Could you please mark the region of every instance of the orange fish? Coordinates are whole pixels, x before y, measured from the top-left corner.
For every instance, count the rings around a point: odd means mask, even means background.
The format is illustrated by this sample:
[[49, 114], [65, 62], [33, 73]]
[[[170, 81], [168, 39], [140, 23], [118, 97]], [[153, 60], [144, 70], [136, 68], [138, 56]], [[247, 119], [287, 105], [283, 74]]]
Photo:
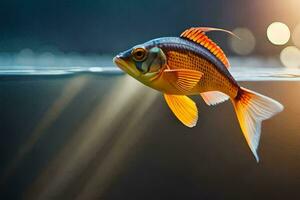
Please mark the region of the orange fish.
[[237, 83], [228, 70], [230, 65], [226, 56], [220, 47], [207, 36], [206, 32], [215, 30], [220, 31], [231, 32], [221, 29], [205, 27], [194, 27], [186, 30], [178, 37], [166, 37], [154, 39], [142, 44], [135, 46], [130, 49], [119, 54], [114, 59], [114, 63], [124, 71], [139, 81], [148, 86], [163, 93], [166, 101], [168, 105], [177, 118], [185, 125], [189, 127], [194, 127], [198, 119], [198, 111], [195, 102], [187, 96], [190, 95], [200, 95], [208, 105], [215, 105], [230, 99], [235, 109], [240, 126], [248, 144], [257, 161], [259, 161], [257, 150], [261, 133], [261, 122], [282, 111], [283, 107], [280, 103], [272, 99], [242, 87]]

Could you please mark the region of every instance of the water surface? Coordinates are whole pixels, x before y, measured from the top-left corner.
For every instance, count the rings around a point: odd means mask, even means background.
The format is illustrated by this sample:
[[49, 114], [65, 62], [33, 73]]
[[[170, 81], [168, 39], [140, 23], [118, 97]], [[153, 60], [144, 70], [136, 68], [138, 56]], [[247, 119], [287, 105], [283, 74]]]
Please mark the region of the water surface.
[[[6, 76], [46, 76], [77, 75], [83, 74], [104, 75], [121, 75], [124, 73], [112, 63], [112, 56], [71, 56], [57, 56], [50, 59], [47, 57], [38, 61], [37, 61], [31, 57], [19, 59], [17, 55], [9, 59], [0, 55], [0, 61], [2, 61], [0, 65], [0, 78]], [[230, 71], [236, 80], [241, 81], [296, 81], [300, 80], [300, 68], [288, 68], [281, 66], [277, 59], [272, 59], [268, 60], [256, 58], [230, 58], [231, 62], [231, 66]], [[20, 64], [25, 62], [29, 65]]]

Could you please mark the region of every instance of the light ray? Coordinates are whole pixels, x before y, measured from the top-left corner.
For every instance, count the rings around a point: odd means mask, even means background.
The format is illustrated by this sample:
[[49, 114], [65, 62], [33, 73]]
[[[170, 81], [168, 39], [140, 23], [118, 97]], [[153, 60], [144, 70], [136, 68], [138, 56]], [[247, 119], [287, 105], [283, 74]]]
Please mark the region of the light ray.
[[31, 198], [35, 197], [42, 199], [53, 198], [53, 195], [60, 194], [68, 187], [68, 185], [75, 181], [77, 177], [87, 166], [111, 136], [111, 132], [113, 128], [123, 122], [126, 117], [127, 113], [133, 109], [135, 104], [138, 99], [142, 98], [139, 94], [143, 86], [139, 83], [131, 78], [126, 76], [127, 77], [122, 77], [116, 81], [113, 87], [109, 89], [109, 91], [105, 98], [95, 108], [88, 119], [83, 122], [81, 126], [71, 139], [60, 152], [57, 156], [40, 175], [40, 176], [29, 190], [28, 195]]
[[[135, 112], [131, 114], [134, 117], [130, 117], [130, 120], [126, 127], [122, 132], [115, 143], [111, 148], [108, 154], [98, 167], [95, 172], [76, 199], [78, 200], [83, 199], [99, 199], [100, 197], [120, 171], [121, 166], [124, 166], [123, 162], [130, 152], [130, 148], [136, 143], [141, 136], [141, 134], [145, 128], [147, 128], [149, 121], [143, 121], [141, 119], [145, 118], [146, 111], [151, 107], [153, 103], [156, 98], [158, 93], [153, 91], [151, 92], [145, 91], [149, 93], [143, 95], [144, 97], [142, 102], [136, 107]], [[150, 119], [147, 117], [148, 120]]]
[[36, 143], [44, 134], [47, 129], [54, 123], [64, 110], [70, 103], [80, 92], [87, 82], [88, 78], [83, 76], [71, 80], [62, 90], [60, 95], [47, 110], [41, 120], [34, 129], [29, 137], [25, 143], [21, 145], [16, 155], [8, 165], [2, 178], [1, 179], [1, 183], [5, 182], [8, 177], [12, 174], [19, 164], [23, 159], [26, 154], [30, 152]]

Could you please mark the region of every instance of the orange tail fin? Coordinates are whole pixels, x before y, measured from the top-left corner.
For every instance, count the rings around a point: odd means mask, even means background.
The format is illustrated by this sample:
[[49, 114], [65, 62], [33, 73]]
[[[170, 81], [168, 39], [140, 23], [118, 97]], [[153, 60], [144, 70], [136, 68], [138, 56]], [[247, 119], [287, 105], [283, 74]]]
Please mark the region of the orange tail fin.
[[277, 113], [281, 112], [284, 107], [278, 102], [270, 98], [257, 93], [247, 89], [241, 87], [238, 94], [236, 98], [232, 100], [237, 116], [240, 126], [248, 144], [255, 157], [258, 163], [259, 159], [257, 154], [257, 150], [259, 143], [261, 132], [261, 125], [262, 121], [271, 117]]

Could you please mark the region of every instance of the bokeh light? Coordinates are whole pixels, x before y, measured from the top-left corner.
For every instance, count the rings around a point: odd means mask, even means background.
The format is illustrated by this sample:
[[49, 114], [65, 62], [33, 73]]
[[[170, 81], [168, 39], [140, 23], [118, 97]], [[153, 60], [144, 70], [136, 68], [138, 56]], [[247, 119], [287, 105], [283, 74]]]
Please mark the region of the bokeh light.
[[270, 42], [276, 45], [282, 45], [286, 44], [289, 40], [290, 36], [290, 31], [287, 25], [283, 23], [279, 22], [274, 22], [268, 26], [267, 31], [267, 36]]
[[229, 39], [229, 44], [231, 48], [236, 54], [243, 55], [247, 55], [251, 53], [254, 49], [255, 48], [256, 40], [252, 32], [247, 28], [237, 28], [233, 30], [234, 31], [232, 32], [242, 39], [239, 39], [232, 37]]
[[281, 51], [280, 55], [280, 59], [283, 65], [289, 68], [295, 68], [300, 66], [300, 51], [297, 47], [293, 46], [288, 46]]
[[292, 36], [292, 40], [295, 45], [299, 48], [300, 48], [300, 22], [295, 28], [293, 31]]

